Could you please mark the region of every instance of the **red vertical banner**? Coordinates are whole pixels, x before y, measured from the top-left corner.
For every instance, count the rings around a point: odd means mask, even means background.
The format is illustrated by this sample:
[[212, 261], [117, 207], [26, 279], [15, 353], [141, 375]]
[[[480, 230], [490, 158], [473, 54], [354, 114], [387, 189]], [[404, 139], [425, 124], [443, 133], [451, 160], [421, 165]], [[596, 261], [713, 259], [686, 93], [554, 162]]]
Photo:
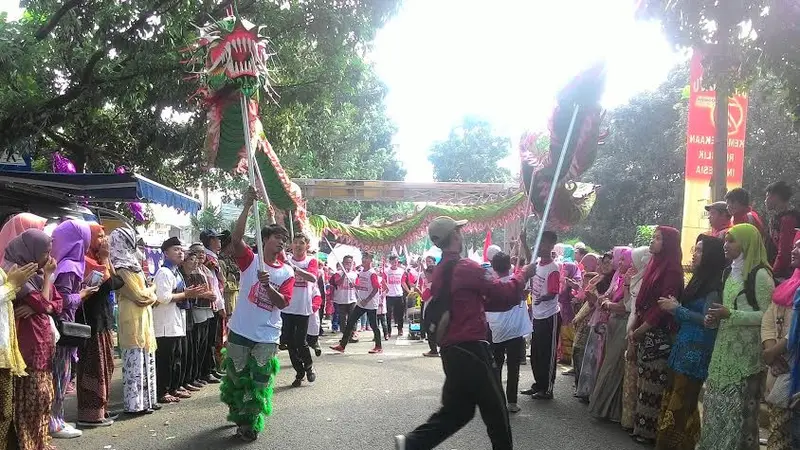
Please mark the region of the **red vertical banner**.
[[492, 235], [491, 230], [490, 228], [487, 232], [485, 239], [483, 251], [483, 261], [485, 262], [489, 262], [488, 255], [488, 250], [489, 248], [492, 244]]
[[[703, 79], [702, 55], [695, 49], [690, 64], [690, 91], [688, 117], [686, 162], [685, 175], [686, 181], [710, 181], [713, 173], [714, 145], [716, 125], [715, 120], [715, 91], [702, 89]], [[727, 182], [728, 186], [741, 186], [743, 179], [744, 149], [748, 100], [746, 95], [736, 95], [729, 98], [728, 113], [728, 123]]]

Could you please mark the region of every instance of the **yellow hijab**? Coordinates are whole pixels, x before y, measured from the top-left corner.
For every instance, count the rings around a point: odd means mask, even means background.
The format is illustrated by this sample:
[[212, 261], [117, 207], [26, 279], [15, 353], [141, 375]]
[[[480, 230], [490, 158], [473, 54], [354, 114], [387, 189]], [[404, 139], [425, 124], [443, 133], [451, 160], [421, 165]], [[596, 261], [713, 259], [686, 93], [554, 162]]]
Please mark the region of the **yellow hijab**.
[[761, 233], [756, 227], [750, 224], [739, 224], [729, 229], [728, 234], [730, 234], [734, 241], [740, 244], [744, 260], [742, 271], [742, 276], [746, 278], [753, 268], [760, 264], [768, 268], [770, 267], [765, 246], [764, 245]]

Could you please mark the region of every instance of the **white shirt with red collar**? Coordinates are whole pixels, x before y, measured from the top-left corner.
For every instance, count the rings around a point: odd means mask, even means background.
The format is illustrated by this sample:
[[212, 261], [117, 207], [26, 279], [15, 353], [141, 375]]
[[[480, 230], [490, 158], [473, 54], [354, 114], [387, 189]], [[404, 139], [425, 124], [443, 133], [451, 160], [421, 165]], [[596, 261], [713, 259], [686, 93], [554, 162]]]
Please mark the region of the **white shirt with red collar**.
[[[284, 313], [305, 316], [310, 316], [312, 313], [312, 298], [313, 300], [312, 286], [316, 285], [316, 282], [309, 282], [301, 277], [296, 277], [291, 301], [289, 305], [281, 311]], [[298, 261], [292, 257], [290, 259], [291, 265], [304, 270], [316, 276], [318, 275], [318, 262], [316, 258], [306, 255], [304, 259]]]
[[[282, 324], [280, 310], [270, 301], [267, 288], [261, 285], [258, 280], [259, 265], [255, 255], [249, 248], [245, 248], [245, 252], [236, 261], [241, 273], [240, 280], [240, 290], [235, 309], [229, 321], [230, 330], [250, 340], [260, 343], [278, 343]], [[274, 265], [264, 264], [264, 270], [270, 274], [270, 285], [277, 290], [291, 303], [295, 282], [294, 271], [292, 267], [280, 261], [276, 261]]]

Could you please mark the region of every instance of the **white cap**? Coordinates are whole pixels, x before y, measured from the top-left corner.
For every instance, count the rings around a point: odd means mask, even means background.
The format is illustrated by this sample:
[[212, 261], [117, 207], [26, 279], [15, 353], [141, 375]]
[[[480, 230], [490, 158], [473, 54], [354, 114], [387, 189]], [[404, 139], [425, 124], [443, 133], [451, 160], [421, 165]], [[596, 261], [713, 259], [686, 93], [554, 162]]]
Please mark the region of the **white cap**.
[[488, 261], [491, 261], [496, 254], [502, 250], [498, 245], [490, 245], [487, 249], [487, 253], [486, 257]]

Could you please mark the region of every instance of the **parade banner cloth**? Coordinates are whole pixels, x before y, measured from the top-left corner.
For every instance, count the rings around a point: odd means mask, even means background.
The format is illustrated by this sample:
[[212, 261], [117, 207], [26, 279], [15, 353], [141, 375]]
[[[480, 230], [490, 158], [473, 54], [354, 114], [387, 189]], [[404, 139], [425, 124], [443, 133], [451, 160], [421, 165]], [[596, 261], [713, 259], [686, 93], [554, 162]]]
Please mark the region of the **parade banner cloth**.
[[[715, 91], [702, 89], [703, 80], [702, 54], [695, 49], [690, 64], [690, 84], [686, 154], [684, 207], [683, 212], [682, 243], [684, 262], [691, 260], [691, 249], [698, 235], [709, 230], [708, 217], [704, 207], [711, 203], [712, 198], [710, 185], [713, 175], [714, 144], [716, 131], [715, 114]], [[741, 186], [743, 181], [744, 157], [744, 147], [746, 132], [746, 118], [748, 103], [747, 95], [736, 95], [729, 98], [728, 110], [727, 167], [727, 186], [728, 190]]]

